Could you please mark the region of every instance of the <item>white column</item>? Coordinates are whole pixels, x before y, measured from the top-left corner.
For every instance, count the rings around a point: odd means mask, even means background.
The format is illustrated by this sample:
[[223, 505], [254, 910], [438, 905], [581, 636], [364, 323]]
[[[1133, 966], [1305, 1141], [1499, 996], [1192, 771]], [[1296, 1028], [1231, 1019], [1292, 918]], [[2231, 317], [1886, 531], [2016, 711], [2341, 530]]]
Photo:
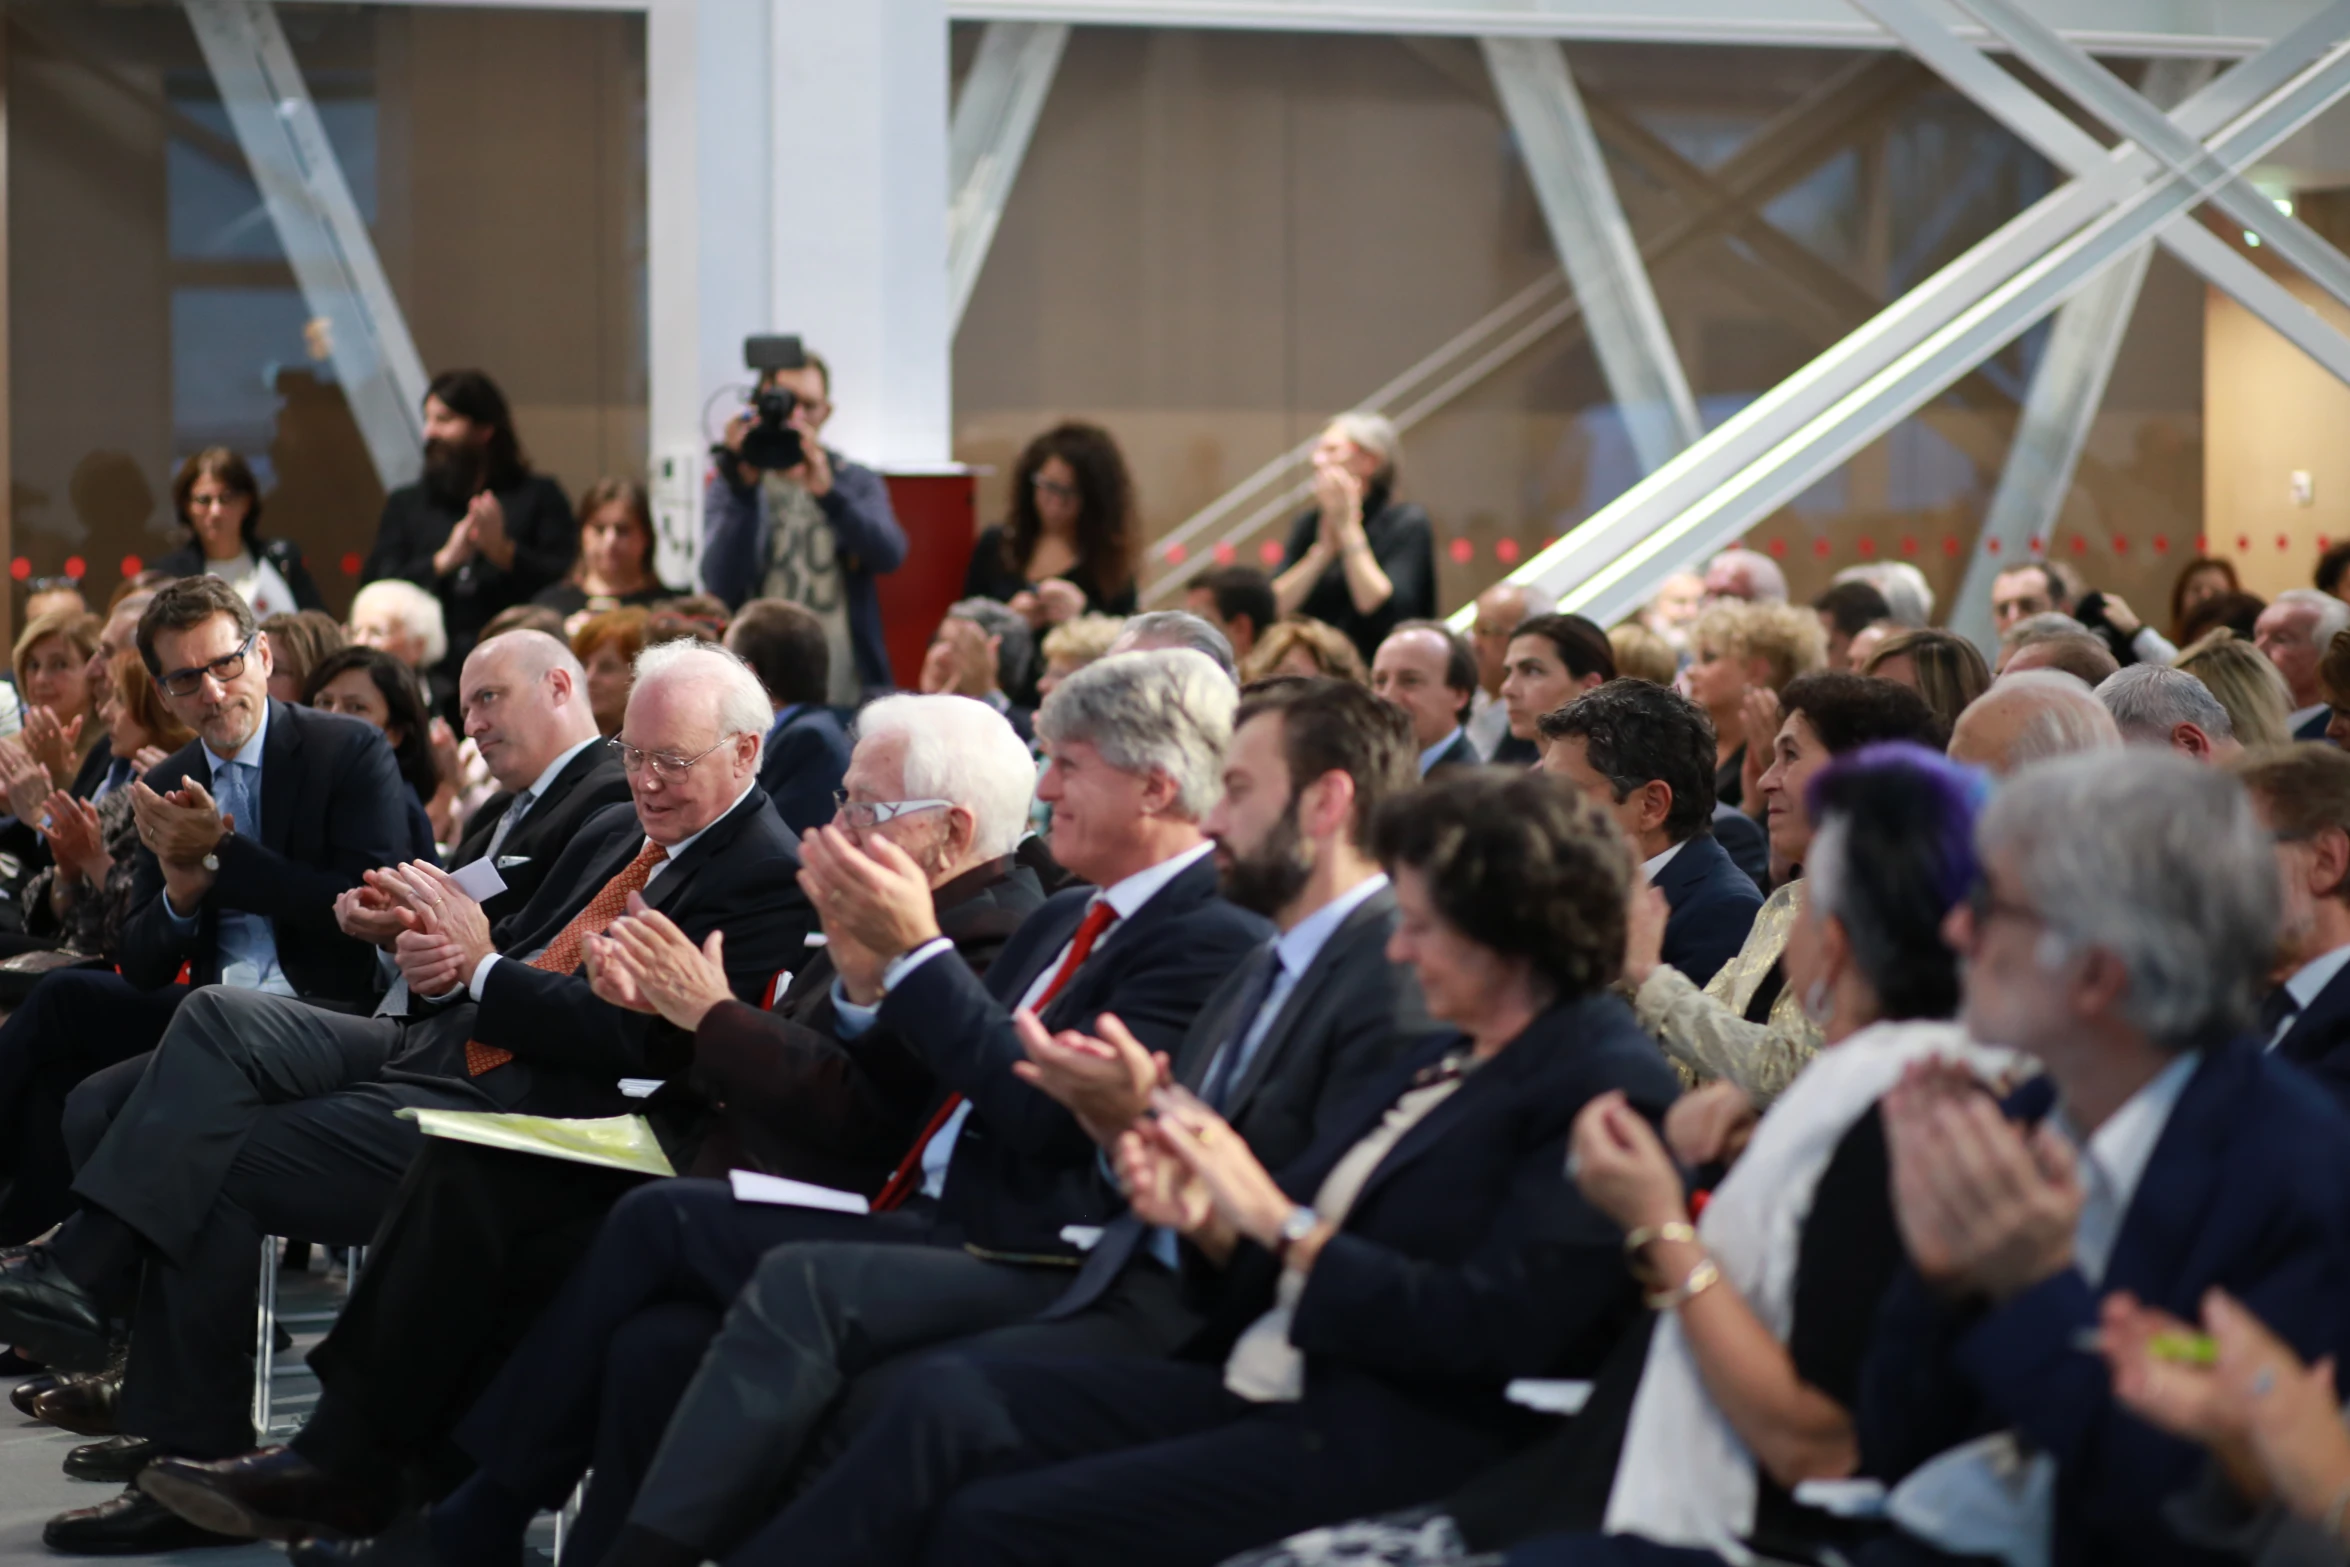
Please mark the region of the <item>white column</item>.
[[951, 458], [951, 393], [947, 271], [949, 74], [944, 0], [769, 0], [770, 117], [771, 285], [767, 318], [741, 329], [798, 333], [831, 364], [838, 407], [827, 440], [861, 462], [885, 468], [932, 466]]

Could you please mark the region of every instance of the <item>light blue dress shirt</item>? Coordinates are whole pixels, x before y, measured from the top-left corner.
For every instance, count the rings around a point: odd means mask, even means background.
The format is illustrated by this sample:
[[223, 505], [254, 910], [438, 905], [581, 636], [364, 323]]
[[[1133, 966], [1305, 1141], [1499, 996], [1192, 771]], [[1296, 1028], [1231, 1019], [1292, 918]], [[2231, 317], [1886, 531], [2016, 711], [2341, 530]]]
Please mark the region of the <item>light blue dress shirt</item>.
[[[271, 922], [266, 916], [216, 906], [216, 942], [223, 986], [291, 997], [298, 993], [280, 967]], [[202, 747], [211, 769], [210, 791], [223, 815], [234, 819], [234, 831], [260, 842], [263, 831], [261, 813], [263, 756], [270, 715], [266, 701], [252, 737], [232, 758], [222, 758], [207, 743]], [[200, 915], [180, 916], [165, 896], [164, 914], [182, 935], [194, 932]]]

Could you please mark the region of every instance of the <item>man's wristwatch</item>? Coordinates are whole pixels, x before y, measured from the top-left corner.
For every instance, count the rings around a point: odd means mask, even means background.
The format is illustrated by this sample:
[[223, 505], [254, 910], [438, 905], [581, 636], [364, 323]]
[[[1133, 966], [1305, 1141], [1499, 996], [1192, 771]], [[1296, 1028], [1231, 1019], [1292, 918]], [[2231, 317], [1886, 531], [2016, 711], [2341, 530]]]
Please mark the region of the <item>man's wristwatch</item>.
[[1322, 1223], [1319, 1214], [1309, 1206], [1301, 1204], [1292, 1208], [1279, 1227], [1273, 1251], [1276, 1260], [1284, 1260], [1290, 1248], [1310, 1235]]

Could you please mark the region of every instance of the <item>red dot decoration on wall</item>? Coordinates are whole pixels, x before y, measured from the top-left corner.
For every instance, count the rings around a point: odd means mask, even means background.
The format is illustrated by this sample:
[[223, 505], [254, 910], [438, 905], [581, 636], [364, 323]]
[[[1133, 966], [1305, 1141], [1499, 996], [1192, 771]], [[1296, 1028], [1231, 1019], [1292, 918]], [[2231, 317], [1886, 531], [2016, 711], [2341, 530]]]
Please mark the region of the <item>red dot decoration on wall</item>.
[[362, 569], [362, 558], [356, 553], [346, 553], [342, 558], [340, 563], [343, 574], [347, 576], [356, 577]]
[[1279, 566], [1284, 556], [1284, 547], [1280, 541], [1268, 539], [1261, 544], [1258, 551], [1261, 562], [1268, 567]]
[[1467, 564], [1473, 560], [1475, 552], [1474, 544], [1469, 539], [1457, 537], [1449, 541], [1448, 552], [1454, 563]]
[[10, 573], [16, 581], [27, 581], [33, 572], [28, 558], [19, 556], [11, 560]]
[[1822, 537], [1814, 541], [1814, 554], [1822, 559], [1830, 555], [1832, 546], [1829, 539]]
[[1215, 565], [1222, 566], [1232, 564], [1237, 557], [1236, 546], [1228, 542], [1219, 542], [1212, 548], [1211, 557]]
[[1189, 552], [1187, 546], [1179, 541], [1166, 545], [1163, 556], [1169, 564], [1181, 565], [1187, 560]]
[[1865, 559], [1873, 559], [1877, 552], [1877, 544], [1873, 538], [1865, 536], [1858, 541], [1858, 552]]
[[2332, 547], [2329, 535], [2321, 533], [2315, 536], [2315, 546], [2321, 553]]
[[1992, 555], [2000, 554], [2002, 547], [2001, 540], [1995, 536], [1985, 539], [1985, 546], [1986, 552]]
[[2276, 536], [2277, 549], [2281, 552], [2287, 551], [2290, 547], [2290, 540], [2288, 535], [2281, 533]]
[[1497, 541], [1494, 547], [1495, 557], [1505, 565], [1514, 563], [1520, 558], [1520, 546], [1514, 538], [1504, 538]]
[[2209, 550], [2208, 540], [2206, 535], [2199, 533], [2196, 537], [2195, 550], [2198, 555], [2207, 554]]
[[2239, 552], [2249, 552], [2250, 546], [2248, 537], [2244, 535], [2239, 535], [2236, 541], [2236, 547]]
[[1900, 540], [1900, 550], [1904, 557], [1914, 557], [1919, 551], [1919, 541], [1913, 536], [1905, 536]]
[[2169, 547], [2169, 542], [2166, 535], [2156, 535], [2151, 541], [2152, 548], [2158, 555], [2167, 554]]
[[2074, 535], [2070, 542], [2072, 553], [2077, 556], [2086, 554], [2088, 549], [2088, 542], [2085, 536], [2079, 535]]
[[1787, 552], [1787, 542], [1784, 537], [1773, 537], [1768, 541], [1767, 548], [1769, 554], [1776, 558], [1783, 558]]
[[123, 557], [120, 568], [122, 576], [127, 579], [137, 576], [144, 568], [144, 563], [138, 555], [133, 554]]
[[2128, 546], [2128, 541], [2126, 536], [2116, 534], [2113, 538], [2112, 545], [2114, 551], [2117, 555], [2126, 553]]
[[68, 578], [78, 582], [87, 574], [87, 562], [78, 555], [68, 557], [63, 564], [63, 572]]
[[1943, 552], [1946, 557], [1955, 558], [1961, 553], [1962, 548], [1961, 543], [1957, 536], [1951, 535], [1943, 538]]

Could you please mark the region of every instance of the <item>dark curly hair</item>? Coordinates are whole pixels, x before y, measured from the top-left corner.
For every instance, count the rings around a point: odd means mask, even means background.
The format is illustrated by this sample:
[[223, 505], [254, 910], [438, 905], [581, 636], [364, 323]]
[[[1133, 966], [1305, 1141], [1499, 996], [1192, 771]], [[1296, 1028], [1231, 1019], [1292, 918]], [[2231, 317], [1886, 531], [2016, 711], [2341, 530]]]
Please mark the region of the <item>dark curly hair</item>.
[[1124, 593], [1134, 580], [1137, 549], [1133, 486], [1119, 447], [1107, 431], [1093, 424], [1073, 421], [1060, 424], [1034, 438], [1021, 454], [1012, 476], [1010, 517], [1001, 537], [1005, 564], [1025, 579], [1042, 527], [1034, 496], [1034, 479], [1047, 461], [1057, 456], [1070, 468], [1081, 496], [1076, 538], [1078, 563], [1069, 574], [1097, 605]]
[[1802, 714], [1828, 753], [1837, 756], [1875, 742], [1908, 741], [1937, 751], [1943, 748], [1945, 737], [1940, 722], [1918, 692], [1893, 682], [1844, 672], [1821, 672], [1798, 677], [1787, 684], [1780, 697], [1783, 711]]
[[1716, 801], [1717, 733], [1707, 710], [1670, 688], [1635, 678], [1616, 678], [1538, 719], [1538, 732], [1546, 740], [1583, 736], [1588, 766], [1608, 781], [1619, 803], [1648, 782], [1661, 780], [1671, 789], [1671, 799], [1662, 829], [1674, 844], [1711, 831]]
[[1382, 804], [1374, 829], [1376, 853], [1391, 872], [1406, 866], [1424, 876], [1438, 914], [1459, 933], [1501, 955], [1526, 961], [1567, 1002], [1612, 985], [1621, 970], [1626, 937], [1626, 900], [1634, 869], [1629, 849], [1610, 818], [1570, 786], [1547, 775], [1494, 769], [1457, 772]]

